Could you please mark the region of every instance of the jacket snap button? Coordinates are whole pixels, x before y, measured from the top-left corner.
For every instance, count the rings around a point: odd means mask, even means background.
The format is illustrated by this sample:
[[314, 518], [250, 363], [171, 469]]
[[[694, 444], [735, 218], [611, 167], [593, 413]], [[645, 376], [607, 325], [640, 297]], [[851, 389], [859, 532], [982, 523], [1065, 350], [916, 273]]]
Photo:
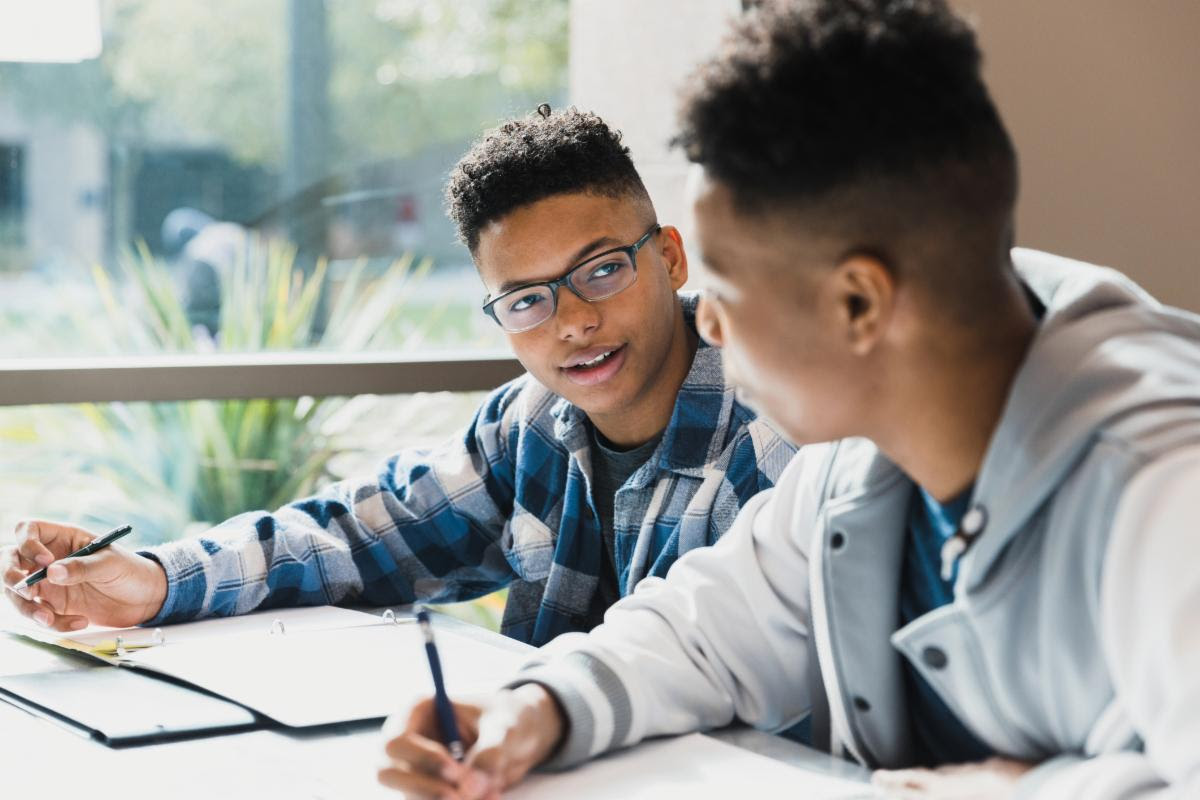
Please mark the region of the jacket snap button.
[[830, 543], [831, 549], [836, 551], [841, 549], [845, 546], [846, 540], [845, 535], [840, 532], [836, 532], [831, 536]]
[[987, 523], [987, 513], [985, 507], [978, 503], [966, 512], [961, 523], [961, 528], [964, 533], [970, 536], [977, 536], [983, 530]]
[[922, 653], [922, 658], [925, 664], [933, 669], [939, 670], [944, 668], [948, 662], [948, 657], [942, 649], [934, 646], [930, 646], [925, 648]]
[[854, 705], [859, 711], [866, 712], [870, 710], [870, 704], [866, 699], [856, 695], [853, 700]]

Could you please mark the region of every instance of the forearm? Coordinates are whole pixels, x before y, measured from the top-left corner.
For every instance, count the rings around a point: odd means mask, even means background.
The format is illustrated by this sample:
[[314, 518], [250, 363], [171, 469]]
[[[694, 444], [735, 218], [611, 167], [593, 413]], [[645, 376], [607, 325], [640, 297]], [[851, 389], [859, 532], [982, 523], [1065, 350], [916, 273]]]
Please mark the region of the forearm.
[[[173, 623], [201, 617], [241, 614], [263, 606], [335, 604], [355, 600], [377, 605], [430, 601], [447, 602], [477, 595], [486, 588], [504, 586], [512, 576], [506, 560], [489, 551], [495, 538], [471, 529], [475, 523], [443, 503], [437, 513], [420, 515], [383, 492], [347, 484], [332, 487], [320, 496], [284, 507], [273, 514], [252, 512], [235, 517], [198, 538], [183, 540], [144, 551], [161, 564], [167, 576], [167, 596], [161, 613], [147, 624]], [[360, 501], [351, 507], [351, 496]]]
[[167, 595], [159, 614], [147, 624], [174, 623], [205, 616], [222, 616], [245, 613], [263, 605], [313, 605], [339, 602], [362, 592], [362, 573], [350, 554], [355, 547], [369, 547], [359, 532], [340, 531], [340, 535], [320, 526], [312, 519], [284, 509], [274, 514], [252, 512], [235, 517], [203, 535], [149, 549], [142, 553], [159, 562], [167, 576]]
[[1125, 488], [1113, 522], [1101, 584], [1100, 626], [1109, 671], [1116, 691], [1115, 703], [1144, 744], [1144, 750], [1109, 751], [1107, 747], [1095, 746], [1096, 757], [1062, 756], [1038, 767], [1023, 780], [1021, 796], [1041, 800], [1062, 797], [1085, 797], [1100, 800], [1166, 800], [1200, 797], [1200, 636], [1197, 632], [1195, 599], [1200, 596], [1200, 576], [1190, 555], [1196, 553], [1195, 486], [1200, 474], [1200, 446], [1193, 445], [1145, 466]]
[[1195, 774], [1169, 785], [1147, 756], [1140, 752], [1127, 751], [1090, 758], [1078, 756], [1062, 756], [1042, 764], [1025, 775], [1019, 783], [1015, 797], [1021, 800], [1055, 800], [1068, 797], [1087, 798], [1091, 800], [1178, 800], [1200, 797], [1200, 774]]

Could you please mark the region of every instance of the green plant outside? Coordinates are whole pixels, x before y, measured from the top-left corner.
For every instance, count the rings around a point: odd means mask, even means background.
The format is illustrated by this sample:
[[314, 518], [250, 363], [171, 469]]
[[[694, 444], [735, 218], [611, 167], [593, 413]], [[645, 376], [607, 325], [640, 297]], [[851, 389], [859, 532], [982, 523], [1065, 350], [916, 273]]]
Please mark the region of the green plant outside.
[[[329, 460], [343, 451], [343, 432], [361, 416], [360, 407], [331, 388], [329, 397], [152, 403], [117, 403], [7, 409], [0, 416], [0, 446], [9, 457], [0, 477], [9, 494], [46, 516], [97, 528], [127, 521], [135, 526], [137, 546], [178, 539], [247, 510], [277, 508], [334, 480]], [[203, 352], [206, 346], [222, 352], [285, 351], [301, 348], [343, 351], [416, 348], [430, 337], [462, 339], [463, 308], [413, 304], [412, 291], [432, 265], [404, 257], [379, 272], [364, 261], [355, 263], [333, 283], [322, 261], [308, 275], [296, 266], [294, 250], [285, 243], [252, 237], [244, 257], [222, 279], [222, 322], [214, 344], [192, 332], [170, 267], [141, 245], [121, 255], [112, 274], [98, 266], [91, 271], [102, 313], [68, 308], [55, 336], [86, 337], [99, 352], [131, 354]], [[453, 607], [458, 616], [497, 630], [504, 593]], [[324, 325], [319, 325], [322, 286], [327, 291]]]

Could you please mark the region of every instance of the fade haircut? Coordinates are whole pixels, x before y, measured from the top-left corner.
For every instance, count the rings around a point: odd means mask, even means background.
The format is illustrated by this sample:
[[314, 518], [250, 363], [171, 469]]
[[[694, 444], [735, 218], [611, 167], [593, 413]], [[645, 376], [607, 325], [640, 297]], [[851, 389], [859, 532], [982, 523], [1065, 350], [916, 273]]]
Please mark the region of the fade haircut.
[[953, 279], [970, 294], [995, 288], [994, 270], [965, 271], [963, 262], [1007, 264], [1017, 186], [1016, 153], [980, 75], [981, 57], [972, 29], [940, 0], [768, 0], [745, 12], [718, 55], [694, 74], [684, 96], [678, 145], [716, 181], [728, 189], [739, 214], [782, 208], [799, 214], [799, 222], [814, 233], [843, 240], [847, 247], [875, 254], [902, 276], [906, 269]]
[[474, 255], [478, 247], [480, 231], [487, 225], [522, 207], [555, 195], [578, 192], [610, 197], [628, 196], [646, 204], [652, 214], [649, 196], [619, 132], [609, 127], [599, 116], [572, 108], [553, 114], [545, 104], [533, 114], [508, 121], [485, 133], [451, 171], [446, 193], [449, 214], [457, 228], [459, 237]]

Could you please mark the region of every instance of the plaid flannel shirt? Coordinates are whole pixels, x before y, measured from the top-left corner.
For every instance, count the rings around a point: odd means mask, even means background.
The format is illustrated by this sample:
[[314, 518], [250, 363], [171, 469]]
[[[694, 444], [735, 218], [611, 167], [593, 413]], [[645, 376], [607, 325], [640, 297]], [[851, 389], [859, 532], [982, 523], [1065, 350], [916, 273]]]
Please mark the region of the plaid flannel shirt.
[[[270, 513], [259, 511], [238, 515], [201, 536], [142, 551], [162, 564], [169, 583], [164, 607], [147, 626], [282, 606], [357, 603], [374, 605], [462, 601], [510, 586], [501, 631], [538, 646], [567, 631], [587, 631], [600, 622], [605, 609], [596, 602], [601, 571], [606, 568], [600, 524], [591, 495], [589, 423], [584, 413], [525, 374], [491, 393], [461, 436], [433, 450], [406, 450], [391, 457], [374, 477], [338, 482], [316, 495]], [[615, 563], [622, 596], [629, 593], [643, 576], [663, 576], [681, 553], [712, 543], [728, 529], [741, 506], [756, 493], [773, 485], [795, 449], [736, 399], [723, 377], [720, 350], [700, 343], [658, 448], [616, 493], [614, 503]], [[695, 296], [681, 295], [687, 322], [694, 327]]]

